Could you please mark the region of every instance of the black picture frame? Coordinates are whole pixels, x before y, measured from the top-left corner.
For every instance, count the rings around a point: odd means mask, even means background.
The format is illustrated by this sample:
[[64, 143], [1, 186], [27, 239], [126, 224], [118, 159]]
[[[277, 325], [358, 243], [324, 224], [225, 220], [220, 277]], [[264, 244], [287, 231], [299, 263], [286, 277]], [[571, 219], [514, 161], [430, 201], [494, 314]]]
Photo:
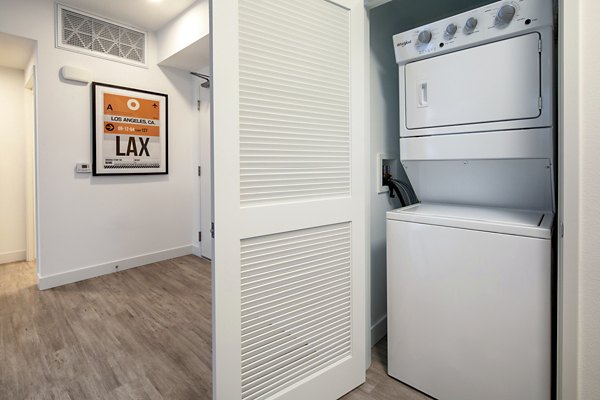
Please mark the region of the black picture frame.
[[[160, 175], [167, 175], [169, 171], [169, 98], [168, 94], [92, 81], [92, 176]], [[133, 103], [133, 108], [126, 109], [122, 107], [123, 112], [111, 110], [107, 113], [105, 101], [107, 94], [120, 101], [128, 97], [127, 108]], [[152, 107], [158, 103], [158, 119], [147, 118], [147, 115], [135, 116], [137, 110], [143, 109], [140, 113], [149, 110], [145, 105], [148, 101], [154, 103]], [[111, 133], [106, 131], [108, 125], [118, 129], [123, 129], [134, 133]], [[127, 137], [128, 143], [120, 152], [121, 136]], [[113, 156], [110, 144], [111, 140], [115, 140], [115, 153]], [[107, 119], [121, 119], [117, 122], [107, 121]], [[145, 129], [151, 133], [145, 134], [140, 132]], [[140, 154], [138, 155], [138, 143], [140, 148]], [[129, 155], [133, 149], [134, 156]]]

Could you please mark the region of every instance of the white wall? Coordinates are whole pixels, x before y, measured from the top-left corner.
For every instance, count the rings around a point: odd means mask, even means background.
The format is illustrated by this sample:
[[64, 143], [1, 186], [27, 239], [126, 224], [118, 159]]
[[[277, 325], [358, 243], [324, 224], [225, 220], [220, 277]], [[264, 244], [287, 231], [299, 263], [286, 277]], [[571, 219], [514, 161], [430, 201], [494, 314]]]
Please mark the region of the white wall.
[[[195, 108], [190, 122], [193, 126], [192, 141], [192, 168], [196, 171], [198, 167], [202, 166], [202, 176], [200, 177], [195, 173], [192, 182], [192, 195], [193, 253], [198, 256], [212, 257], [212, 241], [209, 233], [211, 216], [210, 198], [212, 194], [210, 188], [210, 89], [202, 88], [200, 84], [205, 83], [203, 79], [188, 75], [194, 95], [193, 101]], [[198, 0], [156, 32], [158, 61], [160, 65], [178, 69], [187, 75], [191, 72], [198, 72], [206, 75], [210, 75], [209, 32], [209, 17], [208, 0]], [[198, 232], [202, 232], [202, 243], [198, 239]], [[200, 100], [200, 106], [197, 105]]]
[[[579, 399], [583, 400], [600, 399], [600, 222], [600, 175], [598, 161], [600, 150], [600, 74], [600, 54], [596, 51], [583, 50], [581, 54], [581, 85], [580, 136], [581, 140], [580, 183], [580, 235], [579, 306]], [[582, 0], [581, 5], [581, 49], [595, 49], [595, 39], [600, 33], [597, 17], [600, 13], [600, 3], [595, 0]]]
[[158, 31], [157, 35], [158, 55], [158, 60], [162, 61], [172, 56], [206, 36], [209, 32], [209, 0], [198, 0], [191, 6]]
[[17, 261], [25, 259], [26, 241], [25, 183], [26, 135], [24, 72], [20, 70], [0, 67], [0, 130], [0, 263]]
[[[149, 33], [148, 60], [149, 68], [140, 68], [54, 48], [54, 3], [46, 0], [26, 0], [20, 1], [0, 0], [0, 31], [38, 40], [38, 132], [37, 141], [39, 270], [40, 286], [46, 287], [113, 271], [118, 263], [121, 269], [168, 257], [190, 253], [192, 241], [192, 182], [194, 170], [192, 156], [192, 136], [197, 128], [192, 122], [194, 92], [188, 73], [156, 67], [155, 36]], [[169, 97], [169, 175], [110, 177], [93, 177], [74, 173], [75, 162], [91, 162], [91, 90], [89, 86], [66, 83], [59, 80], [59, 68], [64, 65], [72, 65], [91, 70], [96, 81], [166, 93]]]

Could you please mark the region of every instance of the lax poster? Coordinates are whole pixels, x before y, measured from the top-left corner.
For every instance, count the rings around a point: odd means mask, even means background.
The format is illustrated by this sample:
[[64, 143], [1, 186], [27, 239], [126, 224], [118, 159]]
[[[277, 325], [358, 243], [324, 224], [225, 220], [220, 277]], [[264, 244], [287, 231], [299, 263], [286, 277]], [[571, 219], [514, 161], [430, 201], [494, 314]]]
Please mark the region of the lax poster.
[[94, 125], [93, 168], [93, 175], [163, 174], [168, 174], [168, 120], [168, 95], [94, 82], [92, 86], [93, 96]]

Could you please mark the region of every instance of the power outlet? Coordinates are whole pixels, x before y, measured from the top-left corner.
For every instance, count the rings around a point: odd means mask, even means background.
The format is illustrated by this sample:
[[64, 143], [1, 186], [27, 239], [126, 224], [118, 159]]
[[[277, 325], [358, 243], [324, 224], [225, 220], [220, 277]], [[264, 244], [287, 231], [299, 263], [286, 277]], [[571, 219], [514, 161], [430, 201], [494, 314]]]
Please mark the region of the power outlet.
[[398, 166], [398, 160], [399, 156], [391, 154], [377, 153], [377, 161], [376, 169], [377, 173], [376, 182], [376, 189], [378, 194], [389, 192], [389, 187], [383, 185], [383, 177], [385, 173], [389, 173], [393, 176], [397, 178]]

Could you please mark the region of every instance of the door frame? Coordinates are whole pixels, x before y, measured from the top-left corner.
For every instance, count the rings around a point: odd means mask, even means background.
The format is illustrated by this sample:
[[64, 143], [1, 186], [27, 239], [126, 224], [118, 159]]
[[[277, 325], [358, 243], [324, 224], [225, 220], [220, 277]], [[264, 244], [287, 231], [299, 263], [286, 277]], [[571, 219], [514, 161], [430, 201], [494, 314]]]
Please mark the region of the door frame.
[[[207, 88], [197, 85], [198, 112], [201, 112], [199, 123], [199, 162], [200, 174], [199, 178], [200, 190], [199, 194], [200, 204], [200, 225], [201, 239], [197, 255], [208, 260], [212, 260], [213, 256], [213, 239], [211, 233], [211, 223], [214, 219], [212, 214], [213, 204], [212, 169], [212, 159], [211, 116], [211, 87]], [[202, 68], [197, 72], [210, 75], [210, 64]], [[205, 118], [209, 119], [207, 122]]]
[[35, 261], [37, 257], [37, 190], [37, 173], [36, 169], [37, 161], [37, 112], [37, 85], [36, 66], [32, 65], [25, 82], [25, 91], [31, 91], [31, 98], [26, 100], [32, 104], [27, 104], [27, 138], [28, 144], [31, 140], [31, 147], [27, 146], [27, 150], [26, 161], [28, 165], [26, 167], [26, 183], [27, 187], [26, 192], [26, 261]]
[[580, 10], [581, 0], [558, 0], [559, 10], [558, 69], [558, 188], [559, 203], [558, 214], [558, 256], [557, 355], [557, 400], [573, 400], [578, 398], [578, 316], [579, 268], [580, 170], [580, 80], [579, 76], [580, 64], [580, 50], [577, 44], [580, 38]]

